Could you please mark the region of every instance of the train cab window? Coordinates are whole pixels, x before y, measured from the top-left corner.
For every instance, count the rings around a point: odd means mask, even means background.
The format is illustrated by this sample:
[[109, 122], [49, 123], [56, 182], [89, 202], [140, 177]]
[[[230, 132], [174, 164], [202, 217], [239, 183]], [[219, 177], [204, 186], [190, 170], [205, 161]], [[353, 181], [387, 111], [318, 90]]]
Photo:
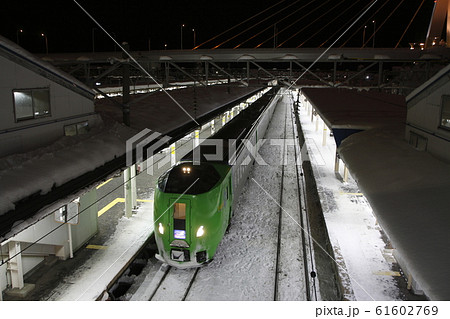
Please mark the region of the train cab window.
[[[173, 215], [174, 223], [174, 228], [175, 230], [184, 231], [186, 230], [186, 204], [184, 203], [176, 203], [173, 205], [174, 209]], [[181, 235], [176, 236], [177, 239], [184, 239], [180, 237], [182, 236]]]
[[185, 220], [186, 218], [186, 204], [184, 203], [175, 203], [174, 206], [174, 219], [180, 219]]
[[204, 193], [212, 189], [217, 184], [220, 179], [220, 175], [212, 165], [203, 163], [199, 165], [194, 165], [191, 163], [182, 163], [176, 166], [175, 166], [161, 176], [158, 182], [158, 186], [162, 191], [167, 193], [195, 195]]

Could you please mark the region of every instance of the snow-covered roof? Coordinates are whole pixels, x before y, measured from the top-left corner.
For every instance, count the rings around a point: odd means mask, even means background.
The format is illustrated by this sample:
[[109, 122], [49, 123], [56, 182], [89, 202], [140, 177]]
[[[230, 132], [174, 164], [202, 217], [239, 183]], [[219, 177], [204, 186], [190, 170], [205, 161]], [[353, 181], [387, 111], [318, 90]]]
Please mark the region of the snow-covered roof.
[[406, 119], [406, 104], [403, 96], [370, 91], [364, 91], [336, 88], [303, 88], [302, 92], [307, 98], [329, 128], [366, 129], [393, 123], [403, 123]]
[[448, 83], [450, 78], [450, 64], [449, 64], [437, 73], [427, 81], [418, 87], [406, 97], [406, 102], [408, 103], [408, 107], [411, 107], [424, 97], [428, 96], [430, 92], [435, 91], [439, 87], [443, 85]]
[[80, 81], [50, 64], [37, 57], [11, 41], [1, 36], [0, 37], [0, 55], [14, 62], [23, 66], [28, 69], [41, 75], [67, 88], [85, 96], [91, 99], [94, 97], [94, 91]]
[[354, 134], [343, 141], [338, 151], [353, 176], [369, 201], [380, 224], [387, 234], [395, 248], [405, 263], [407, 269], [419, 284], [429, 298], [433, 300], [450, 300], [450, 237], [448, 233], [450, 222], [450, 212], [448, 206], [448, 197], [450, 193], [450, 165], [438, 160], [426, 152], [420, 152], [411, 147], [404, 139], [405, 125], [398, 125], [394, 127], [382, 127]]

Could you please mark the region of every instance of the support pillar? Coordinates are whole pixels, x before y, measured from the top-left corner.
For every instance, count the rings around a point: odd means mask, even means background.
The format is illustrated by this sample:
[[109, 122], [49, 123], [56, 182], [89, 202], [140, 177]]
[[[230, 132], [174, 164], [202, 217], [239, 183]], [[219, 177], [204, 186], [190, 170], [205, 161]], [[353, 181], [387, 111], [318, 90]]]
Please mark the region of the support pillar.
[[131, 181], [131, 201], [133, 209], [137, 208], [137, 196], [136, 177], [136, 164], [135, 164], [130, 167], [131, 175], [130, 173]]
[[337, 173], [339, 172], [340, 158], [338, 153], [336, 151], [335, 159], [335, 163], [334, 172]]
[[322, 146], [326, 146], [327, 133], [328, 129], [327, 131], [327, 126], [325, 122], [323, 122], [323, 137]]
[[170, 147], [171, 159], [171, 166], [175, 166], [176, 164], [176, 146], [174, 142], [173, 145], [172, 143]]
[[343, 180], [344, 182], [348, 182], [348, 169], [346, 165], [344, 165], [344, 175]]
[[379, 66], [378, 83], [378, 88], [381, 88], [381, 86], [383, 82], [383, 62], [381, 61], [379, 62]]
[[200, 130], [195, 130], [194, 135], [194, 148], [198, 146], [199, 146], [200, 142], [199, 144], [199, 140]]
[[[130, 67], [128, 63], [129, 62], [124, 62], [122, 66], [122, 93], [123, 115], [123, 122], [126, 126], [130, 126], [130, 110], [129, 106], [130, 98]], [[129, 51], [129, 47], [128, 43], [124, 42], [123, 45], [126, 51]], [[125, 52], [121, 55], [123, 59], [127, 59], [128, 57]]]
[[165, 88], [169, 87], [169, 63], [167, 62], [165, 62], [165, 79], [163, 83], [163, 87]]
[[205, 78], [206, 86], [208, 86], [209, 74], [209, 65], [208, 61], [205, 61]]
[[67, 223], [68, 233], [69, 250], [69, 258], [72, 259], [73, 257], [73, 243], [72, 236], [71, 223]]
[[250, 78], [250, 65], [249, 61], [246, 62], [247, 66], [247, 82], [249, 86]]
[[215, 120], [213, 119], [210, 124], [211, 130], [211, 134], [212, 136], [215, 132]]
[[315, 131], [318, 132], [320, 118], [317, 114], [315, 117], [316, 117], [316, 122]]
[[290, 61], [289, 74], [289, 82], [293, 81], [292, 80], [292, 61]]
[[333, 63], [333, 86], [337, 85], [336, 84], [336, 80], [337, 68], [337, 63], [335, 60]]
[[132, 168], [128, 167], [124, 170], [124, 182], [125, 212], [125, 217], [130, 218], [132, 217], [132, 200], [131, 173], [131, 169]]
[[16, 288], [21, 289], [24, 287], [23, 272], [22, 260], [21, 251], [21, 247], [20, 242], [11, 241], [8, 243], [9, 249], [9, 256], [10, 260], [8, 263], [8, 269], [11, 276], [11, 280], [12, 288]]

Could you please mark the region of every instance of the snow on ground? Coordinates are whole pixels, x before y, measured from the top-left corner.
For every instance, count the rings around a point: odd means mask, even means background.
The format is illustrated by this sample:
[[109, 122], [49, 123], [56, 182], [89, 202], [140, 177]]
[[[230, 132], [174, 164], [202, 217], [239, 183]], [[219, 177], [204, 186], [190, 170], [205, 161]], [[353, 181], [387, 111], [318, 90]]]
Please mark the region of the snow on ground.
[[142, 203], [136, 214], [130, 218], [122, 217], [118, 224], [114, 235], [104, 244], [108, 248], [103, 250], [98, 250], [83, 266], [78, 269], [71, 275], [65, 278], [63, 282], [54, 289], [51, 296], [44, 298], [44, 300], [81, 301], [87, 301], [94, 300], [98, 297], [131, 257], [137, 252], [153, 231], [153, 201]]
[[73, 137], [62, 137], [52, 144], [27, 153], [11, 155], [0, 159], [0, 188], [2, 192], [2, 199], [0, 203], [0, 215], [14, 209], [14, 203], [35, 193], [46, 194], [53, 188], [61, 185], [83, 174], [101, 166], [112, 159], [125, 153], [126, 149], [126, 140], [133, 136], [136, 132], [119, 123], [106, 127], [97, 127], [87, 134]]
[[404, 126], [375, 129], [352, 135], [341, 144], [340, 151], [341, 155], [348, 164], [356, 178], [365, 191], [374, 208], [377, 218], [391, 240], [405, 270], [411, 273], [429, 298], [433, 300], [449, 300], [450, 292], [448, 283], [450, 279], [450, 237], [448, 233], [448, 227], [450, 223], [450, 215], [448, 207], [448, 199], [450, 192], [450, 165], [435, 158], [428, 153], [417, 151], [404, 140]]
[[[280, 146], [271, 146], [267, 141], [258, 152], [269, 166], [255, 164], [234, 213], [229, 231], [224, 237], [218, 248], [213, 262], [200, 270], [186, 300], [274, 300], [274, 294], [278, 218], [279, 206], [271, 197], [279, 201], [281, 177], [281, 153]], [[301, 255], [284, 256], [281, 276], [285, 279], [280, 288], [279, 297], [284, 300], [304, 300], [304, 288], [301, 271]], [[283, 138], [286, 107], [285, 103], [279, 102], [265, 136], [266, 139], [278, 139]], [[286, 235], [292, 243], [296, 243], [296, 250], [301, 252], [300, 241], [300, 229], [295, 227], [288, 230], [292, 233]]]
[[334, 173], [334, 165], [336, 146], [333, 138], [327, 133], [326, 146], [322, 146], [324, 125], [321, 119], [316, 132], [316, 125], [317, 117], [311, 123], [311, 114], [307, 112], [306, 107], [300, 107], [300, 120], [314, 171], [326, 223], [337, 261], [340, 267], [340, 274], [344, 287], [344, 298], [348, 300], [400, 300], [400, 294], [395, 281], [392, 270], [393, 264], [383, 256], [389, 253], [383, 240], [380, 228], [365, 197], [361, 194], [355, 181], [350, 177], [347, 183], [342, 182], [343, 166], [341, 161], [340, 177]]

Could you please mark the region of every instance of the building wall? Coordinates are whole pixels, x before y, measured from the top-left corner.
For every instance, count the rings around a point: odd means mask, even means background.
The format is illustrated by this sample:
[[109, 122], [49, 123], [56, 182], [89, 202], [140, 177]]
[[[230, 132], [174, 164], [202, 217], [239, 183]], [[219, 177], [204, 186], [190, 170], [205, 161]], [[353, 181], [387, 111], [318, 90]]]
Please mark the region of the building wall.
[[408, 104], [407, 123], [406, 136], [407, 141], [411, 141], [411, 132], [427, 139], [426, 144], [426, 151], [427, 151], [436, 157], [447, 162], [450, 162], [450, 130], [446, 129], [440, 128], [441, 107], [442, 95], [446, 95], [450, 94], [450, 82], [446, 81], [442, 84], [442, 81], [437, 81], [435, 85], [428, 88], [421, 93], [420, 98], [421, 99], [409, 101]]
[[[48, 215], [18, 234], [9, 239], [21, 243], [21, 249], [25, 251], [22, 253], [23, 272], [24, 276], [35, 267], [44, 260], [45, 256], [50, 255], [55, 255], [62, 259], [66, 259], [70, 257], [68, 225], [60, 223], [55, 221], [55, 214], [51, 211], [55, 208], [51, 208], [48, 212], [42, 214], [48, 214]], [[73, 252], [80, 248], [92, 237], [98, 232], [98, 218], [97, 191], [95, 188], [80, 197], [79, 216], [79, 224], [71, 226]], [[0, 291], [5, 289], [11, 284], [11, 280], [5, 264], [0, 269]], [[3, 259], [6, 259], [8, 254], [8, 244], [2, 247]]]
[[[50, 144], [58, 138], [64, 135], [64, 126], [70, 124], [82, 122], [88, 120], [90, 127], [97, 125], [100, 120], [99, 116], [94, 114], [94, 105], [93, 100], [73, 91], [34, 72], [4, 57], [0, 56], [0, 68], [2, 72], [0, 76], [0, 157], [19, 152], [25, 152], [31, 149]], [[14, 113], [13, 92], [14, 89], [31, 89], [33, 88], [49, 88], [50, 92], [50, 116], [20, 121], [16, 121]]]

